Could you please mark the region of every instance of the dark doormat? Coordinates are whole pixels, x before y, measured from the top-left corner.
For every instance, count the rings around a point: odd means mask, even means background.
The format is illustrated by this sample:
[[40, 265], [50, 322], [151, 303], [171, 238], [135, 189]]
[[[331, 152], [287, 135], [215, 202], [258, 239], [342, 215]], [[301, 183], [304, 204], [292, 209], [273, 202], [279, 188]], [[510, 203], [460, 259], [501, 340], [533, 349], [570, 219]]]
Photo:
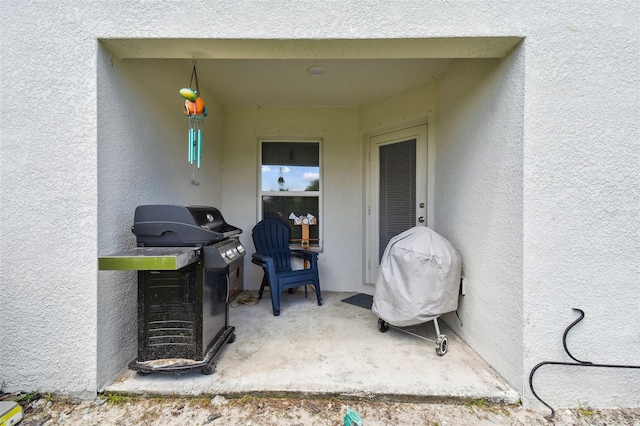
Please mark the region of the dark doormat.
[[353, 305], [368, 309], [371, 309], [373, 301], [373, 296], [362, 293], [358, 293], [342, 300], [342, 302], [348, 303]]

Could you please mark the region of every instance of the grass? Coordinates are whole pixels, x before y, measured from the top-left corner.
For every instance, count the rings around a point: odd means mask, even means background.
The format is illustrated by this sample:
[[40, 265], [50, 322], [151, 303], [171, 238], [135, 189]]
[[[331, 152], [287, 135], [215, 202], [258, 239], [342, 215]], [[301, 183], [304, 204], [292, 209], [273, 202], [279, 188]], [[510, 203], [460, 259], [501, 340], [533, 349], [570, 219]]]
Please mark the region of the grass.
[[579, 404], [578, 411], [582, 417], [590, 417], [596, 414], [596, 411], [587, 407], [581, 406], [583, 405], [579, 402], [578, 401]]
[[494, 414], [499, 415], [503, 415], [507, 417], [509, 417], [511, 416], [511, 412], [505, 407], [501, 407], [496, 407], [489, 410]]
[[27, 393], [16, 398], [15, 401], [21, 405], [23, 405], [29, 403], [34, 400], [38, 399], [42, 396], [41, 395], [40, 391], [32, 391], [34, 392]]
[[111, 405], [123, 405], [127, 403], [133, 402], [133, 398], [125, 395], [109, 393], [108, 393], [101, 395], [101, 398], [106, 399], [107, 403]]
[[480, 409], [482, 409], [486, 408], [486, 404], [483, 398], [479, 399], [470, 399], [468, 403], [467, 404], [468, 406], [473, 407]]
[[486, 403], [484, 399], [480, 398], [481, 399], [471, 399], [467, 402], [467, 406], [470, 407], [472, 412], [476, 409], [481, 410], [487, 410], [496, 415], [502, 415], [507, 417], [511, 416], [511, 412], [504, 406], [491, 404]]
[[204, 408], [208, 407], [212, 404], [211, 403], [212, 398], [204, 397], [194, 397], [188, 399], [188, 402], [191, 407]]
[[231, 406], [242, 406], [251, 401], [257, 399], [256, 397], [249, 395], [244, 395], [243, 397], [237, 400], [232, 400], [230, 403]]
[[61, 396], [50, 392], [42, 393], [38, 390], [30, 392], [24, 393], [19, 393], [15, 395], [16, 396], [10, 399], [24, 407], [31, 403], [42, 399], [48, 403], [54, 404], [62, 402], [67, 403], [71, 402], [69, 398], [65, 396]]

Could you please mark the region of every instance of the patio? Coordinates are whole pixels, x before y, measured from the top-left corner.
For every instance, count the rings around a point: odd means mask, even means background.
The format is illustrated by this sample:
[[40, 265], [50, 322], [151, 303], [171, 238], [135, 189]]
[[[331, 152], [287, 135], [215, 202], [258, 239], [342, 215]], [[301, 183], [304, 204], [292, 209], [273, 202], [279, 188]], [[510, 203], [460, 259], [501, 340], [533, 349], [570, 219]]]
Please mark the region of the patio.
[[[449, 337], [449, 350], [442, 358], [436, 354], [435, 344], [393, 329], [382, 334], [377, 328], [377, 317], [368, 309], [341, 302], [354, 293], [323, 292], [324, 306], [318, 307], [312, 293], [307, 299], [300, 288], [296, 294], [282, 294], [282, 316], [273, 317], [268, 289], [258, 304], [253, 305], [233, 303], [230, 309], [230, 324], [236, 327], [236, 341], [224, 348], [218, 358], [215, 372], [209, 376], [198, 373], [179, 375], [152, 374], [143, 376], [128, 370], [102, 391], [142, 395], [223, 395], [231, 397], [244, 395], [367, 398], [420, 402], [457, 401], [482, 398], [496, 402], [514, 403], [521, 397], [441, 321], [441, 332]], [[412, 330], [433, 340], [435, 332], [432, 323], [417, 327]], [[247, 297], [245, 291], [239, 298]]]

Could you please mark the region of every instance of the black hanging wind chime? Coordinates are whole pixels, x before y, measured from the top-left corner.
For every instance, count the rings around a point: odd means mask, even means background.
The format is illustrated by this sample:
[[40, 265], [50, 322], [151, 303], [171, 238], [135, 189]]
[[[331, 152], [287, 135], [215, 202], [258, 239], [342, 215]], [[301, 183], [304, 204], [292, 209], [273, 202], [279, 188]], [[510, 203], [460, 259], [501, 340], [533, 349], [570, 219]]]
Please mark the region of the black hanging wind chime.
[[[184, 113], [188, 118], [189, 127], [188, 134], [188, 162], [196, 167], [200, 169], [203, 149], [202, 134], [202, 128], [204, 119], [207, 115], [207, 108], [203, 100], [200, 96], [200, 91], [197, 74], [195, 59], [193, 62], [193, 68], [189, 85], [190, 86], [182, 88], [179, 92], [185, 100], [184, 109]], [[195, 91], [193, 88], [195, 82]]]

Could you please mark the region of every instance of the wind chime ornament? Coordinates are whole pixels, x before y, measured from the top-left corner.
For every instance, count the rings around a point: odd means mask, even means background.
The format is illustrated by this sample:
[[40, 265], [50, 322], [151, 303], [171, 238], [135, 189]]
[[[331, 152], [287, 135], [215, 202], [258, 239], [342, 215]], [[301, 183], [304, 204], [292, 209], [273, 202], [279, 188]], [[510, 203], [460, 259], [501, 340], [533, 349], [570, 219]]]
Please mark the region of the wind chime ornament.
[[[204, 119], [207, 115], [207, 108], [203, 100], [199, 95], [200, 91], [199, 86], [196, 67], [196, 62], [194, 59], [193, 64], [194, 64], [190, 81], [189, 86], [181, 89], [179, 92], [185, 100], [184, 110], [184, 114], [188, 116], [189, 129], [188, 132], [188, 157], [189, 163], [195, 165], [199, 168], [201, 167], [202, 149], [202, 127]], [[195, 81], [195, 90], [191, 89]]]

